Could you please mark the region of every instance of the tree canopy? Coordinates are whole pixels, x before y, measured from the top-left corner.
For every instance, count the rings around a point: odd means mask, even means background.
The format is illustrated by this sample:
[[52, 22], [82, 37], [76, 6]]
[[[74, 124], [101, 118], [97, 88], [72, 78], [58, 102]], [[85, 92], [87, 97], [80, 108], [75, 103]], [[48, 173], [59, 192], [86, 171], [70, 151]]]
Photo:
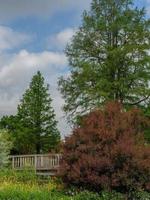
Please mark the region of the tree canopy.
[[71, 72], [70, 76], [66, 78], [61, 77], [59, 81], [60, 90], [66, 102], [64, 109], [68, 114], [75, 115], [80, 114], [99, 106], [110, 100], [117, 100], [126, 105], [138, 105], [144, 103], [145, 105], [150, 97], [150, 87], [149, 83], [150, 79], [150, 56], [149, 52], [150, 48], [150, 20], [146, 18], [145, 9], [139, 9], [134, 7], [132, 0], [92, 0], [91, 9], [89, 12], [85, 11], [83, 15], [82, 25], [79, 28], [73, 37], [72, 40], [65, 50], [69, 61]]

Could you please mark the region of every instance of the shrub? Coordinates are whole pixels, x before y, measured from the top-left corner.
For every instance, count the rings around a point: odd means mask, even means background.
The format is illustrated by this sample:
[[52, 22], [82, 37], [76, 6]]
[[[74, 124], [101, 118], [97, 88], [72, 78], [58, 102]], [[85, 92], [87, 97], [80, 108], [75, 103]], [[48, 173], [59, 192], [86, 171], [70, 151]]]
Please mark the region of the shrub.
[[137, 191], [139, 192], [135, 192], [131, 193], [130, 199], [133, 200], [149, 200], [150, 198], [150, 193], [143, 191]]
[[110, 192], [104, 191], [101, 193], [101, 200], [125, 200], [125, 198], [122, 194], [114, 192]]
[[107, 104], [103, 110], [96, 110], [84, 117], [81, 124], [75, 128], [72, 135], [66, 138], [64, 143], [62, 161], [60, 169], [60, 175], [66, 185], [74, 185], [78, 187], [84, 187], [88, 189], [99, 191], [103, 189], [113, 189], [117, 191], [125, 192], [142, 188], [149, 190], [150, 188], [150, 147], [145, 145], [142, 131], [146, 121], [139, 110], [135, 109], [125, 112], [120, 104], [115, 102], [112, 102]]
[[82, 192], [76, 196], [75, 195], [75, 200], [125, 200], [125, 198], [121, 194], [113, 192], [112, 193], [108, 192], [102, 192], [101, 194], [89, 192], [90, 191], [84, 191]]
[[9, 161], [9, 156], [7, 155], [9, 155], [12, 143], [11, 144], [10, 139], [6, 131], [4, 130], [0, 130], [0, 169], [1, 169], [6, 166], [7, 166], [7, 165]]
[[101, 200], [100, 195], [98, 194], [86, 191], [85, 191], [83, 192], [82, 192], [76, 196], [75, 195], [75, 200]]

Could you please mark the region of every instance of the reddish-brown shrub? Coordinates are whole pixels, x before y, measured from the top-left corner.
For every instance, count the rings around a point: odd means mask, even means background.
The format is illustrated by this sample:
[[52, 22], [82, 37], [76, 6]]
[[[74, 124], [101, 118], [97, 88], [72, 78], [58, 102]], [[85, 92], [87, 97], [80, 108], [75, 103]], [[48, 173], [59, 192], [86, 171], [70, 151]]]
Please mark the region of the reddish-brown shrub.
[[114, 189], [122, 191], [128, 191], [132, 189], [145, 189], [150, 190], [150, 147], [145, 145], [142, 131], [145, 120], [139, 110], [135, 109], [125, 112], [119, 103], [110, 103], [102, 110], [97, 110], [84, 117], [82, 124], [75, 129], [72, 135], [66, 138], [63, 148], [63, 156], [60, 170], [60, 174], [65, 184], [75, 185], [80, 187], [84, 187], [98, 191], [102, 189]]

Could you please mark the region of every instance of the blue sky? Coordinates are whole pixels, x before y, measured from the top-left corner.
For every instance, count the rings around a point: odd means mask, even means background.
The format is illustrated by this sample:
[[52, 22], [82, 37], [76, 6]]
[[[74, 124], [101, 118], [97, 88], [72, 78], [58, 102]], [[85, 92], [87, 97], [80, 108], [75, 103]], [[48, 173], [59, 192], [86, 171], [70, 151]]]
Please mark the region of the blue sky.
[[[57, 81], [59, 76], [68, 74], [68, 63], [63, 51], [67, 42], [68, 42], [74, 33], [76, 28], [81, 24], [81, 16], [84, 9], [89, 9], [91, 0], [14, 0], [0, 0], [0, 116], [14, 114], [16, 113], [16, 109], [20, 99], [25, 90], [28, 86], [31, 78], [36, 71], [40, 69], [50, 86], [50, 92], [53, 99], [53, 104], [59, 124], [58, 125], [62, 135], [67, 135], [70, 131], [65, 119], [63, 118], [64, 114], [61, 109], [64, 102], [57, 89]], [[150, 0], [136, 0], [135, 3], [138, 7], [146, 7], [148, 17], [150, 14]]]

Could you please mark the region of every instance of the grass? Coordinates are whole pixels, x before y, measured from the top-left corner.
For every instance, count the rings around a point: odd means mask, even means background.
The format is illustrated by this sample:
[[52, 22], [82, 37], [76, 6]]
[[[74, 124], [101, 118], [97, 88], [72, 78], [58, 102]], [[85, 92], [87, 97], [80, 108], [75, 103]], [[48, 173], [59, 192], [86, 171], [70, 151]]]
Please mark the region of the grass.
[[31, 199], [38, 200], [69, 200], [69, 197], [68, 197], [64, 195], [60, 192], [57, 192], [48, 187], [48, 185], [41, 187], [37, 185], [33, 184], [29, 184], [25, 183], [26, 184], [20, 183], [10, 183], [4, 182], [3, 185], [0, 186], [0, 199], [7, 200], [33, 200]]
[[[42, 180], [38, 178], [37, 177], [32, 171], [26, 170], [19, 172], [18, 172], [11, 170], [0, 170], [0, 200], [111, 200], [125, 200], [125, 198], [123, 194], [112, 192], [114, 193], [104, 192], [104, 191], [99, 194], [94, 193], [87, 191], [77, 192], [76, 188], [71, 188], [74, 190], [67, 190], [63, 188], [63, 185], [60, 180], [56, 179], [49, 179], [45, 181]], [[135, 194], [135, 200], [149, 200], [150, 198], [150, 194], [145, 192], [143, 193], [144, 192]]]
[[44, 183], [35, 176], [35, 174], [28, 170], [26, 170], [23, 172], [18, 172], [10, 170], [1, 170], [0, 173], [0, 200], [49, 200], [69, 200], [69, 197], [68, 197], [61, 192], [60, 193], [59, 184], [55, 182], [57, 181], [49, 180]]

